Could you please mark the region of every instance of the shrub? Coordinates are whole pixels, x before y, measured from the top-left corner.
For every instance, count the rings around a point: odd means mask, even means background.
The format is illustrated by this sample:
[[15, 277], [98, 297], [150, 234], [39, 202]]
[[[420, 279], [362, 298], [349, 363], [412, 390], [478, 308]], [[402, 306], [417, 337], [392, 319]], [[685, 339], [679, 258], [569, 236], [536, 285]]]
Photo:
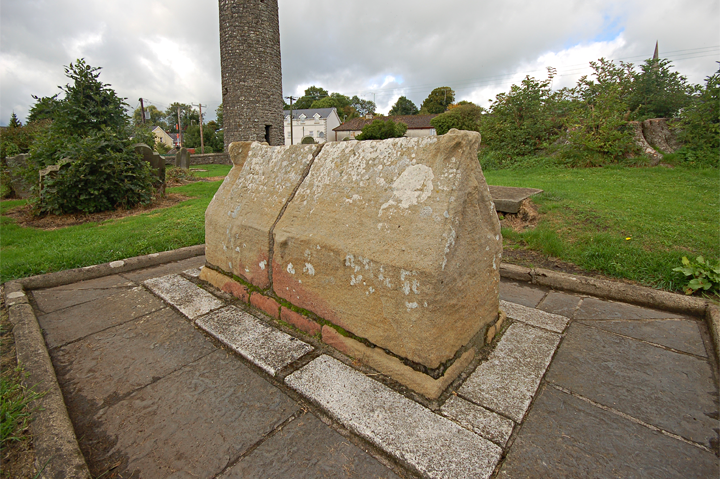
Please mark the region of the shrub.
[[482, 108], [473, 104], [466, 104], [455, 107], [448, 111], [433, 118], [430, 123], [435, 129], [438, 135], [442, 135], [446, 133], [451, 129], [455, 128], [459, 130], [480, 131], [480, 122], [482, 115]]
[[306, 136], [302, 138], [301, 143], [302, 144], [315, 144], [315, 140], [311, 137], [310, 136]]
[[369, 140], [395, 138], [404, 136], [407, 130], [407, 125], [401, 122], [396, 123], [390, 119], [384, 121], [380, 119], [376, 119], [370, 124], [364, 127], [361, 134], [356, 136], [356, 140]]
[[679, 128], [678, 137], [685, 146], [676, 153], [682, 163], [693, 165], [705, 165], [718, 167], [720, 163], [720, 68], [716, 73], [706, 78], [705, 85], [697, 87], [692, 102], [681, 112], [677, 128]]

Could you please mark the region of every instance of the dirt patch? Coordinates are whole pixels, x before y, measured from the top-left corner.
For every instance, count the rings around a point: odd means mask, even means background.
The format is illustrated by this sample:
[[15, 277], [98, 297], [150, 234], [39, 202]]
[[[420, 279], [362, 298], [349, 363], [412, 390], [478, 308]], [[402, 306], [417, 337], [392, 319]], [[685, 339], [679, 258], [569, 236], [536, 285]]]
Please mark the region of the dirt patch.
[[[18, 441], [11, 441], [4, 445], [0, 454], [0, 478], [7, 478], [34, 477], [36, 472], [35, 465], [35, 451], [29, 430], [15, 432], [23, 437]], [[0, 290], [0, 370], [5, 377], [13, 376], [16, 380], [20, 380], [20, 374], [15, 371], [17, 364], [17, 359], [12, 328], [4, 301], [4, 285]]]
[[528, 198], [521, 202], [518, 213], [512, 214], [499, 214], [501, 227], [510, 228], [517, 232], [521, 232], [525, 230], [534, 228], [538, 224], [539, 216], [537, 206]]
[[118, 219], [160, 209], [171, 207], [183, 201], [190, 199], [190, 197], [178, 194], [167, 194], [165, 197], [158, 199], [147, 205], [143, 205], [130, 209], [119, 209], [114, 211], [86, 214], [45, 215], [41, 217], [33, 216], [30, 212], [29, 206], [22, 206], [7, 211], [3, 216], [14, 219], [19, 226], [35, 228], [45, 230], [54, 230], [60, 228], [77, 225], [90, 222], [99, 222], [111, 219]]

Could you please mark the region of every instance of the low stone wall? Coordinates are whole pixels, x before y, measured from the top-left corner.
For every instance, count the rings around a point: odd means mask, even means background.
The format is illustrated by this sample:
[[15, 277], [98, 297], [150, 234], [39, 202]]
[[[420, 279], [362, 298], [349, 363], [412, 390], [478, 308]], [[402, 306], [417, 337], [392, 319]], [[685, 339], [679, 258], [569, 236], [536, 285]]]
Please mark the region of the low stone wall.
[[231, 162], [230, 155], [226, 152], [219, 153], [197, 154], [190, 155], [190, 165], [207, 164], [221, 164], [232, 165], [232, 160]]
[[487, 333], [498, 321], [498, 291], [501, 248], [500, 230], [493, 202], [476, 158], [480, 138], [477, 133], [453, 131], [440, 137], [268, 147], [258, 143], [234, 143], [229, 150], [234, 166], [206, 211], [206, 256], [208, 264], [201, 278], [307, 333], [318, 335], [327, 343], [428, 397], [437, 398], [491, 336]]

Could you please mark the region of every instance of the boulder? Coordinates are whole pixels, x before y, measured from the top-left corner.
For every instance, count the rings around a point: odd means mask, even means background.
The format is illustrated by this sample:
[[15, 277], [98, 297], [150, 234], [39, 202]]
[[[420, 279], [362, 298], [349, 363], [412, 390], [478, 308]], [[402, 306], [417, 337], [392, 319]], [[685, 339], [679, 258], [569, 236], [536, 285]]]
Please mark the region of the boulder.
[[649, 144], [644, 135], [642, 123], [638, 121], [630, 121], [628, 123], [629, 127], [633, 129], [634, 141], [636, 145], [640, 148], [641, 152], [649, 158], [651, 166], [657, 166], [663, 158], [663, 155], [657, 151]]
[[649, 119], [642, 122], [642, 127], [643, 135], [647, 142], [656, 149], [666, 154], [675, 152], [681, 146], [678, 141], [675, 134], [668, 126], [668, 119], [664, 118], [658, 118], [656, 119]]
[[25, 199], [31, 197], [31, 187], [27, 182], [23, 176], [23, 171], [28, 165], [29, 154], [22, 154], [5, 158], [10, 181], [10, 185], [15, 195], [19, 198]]

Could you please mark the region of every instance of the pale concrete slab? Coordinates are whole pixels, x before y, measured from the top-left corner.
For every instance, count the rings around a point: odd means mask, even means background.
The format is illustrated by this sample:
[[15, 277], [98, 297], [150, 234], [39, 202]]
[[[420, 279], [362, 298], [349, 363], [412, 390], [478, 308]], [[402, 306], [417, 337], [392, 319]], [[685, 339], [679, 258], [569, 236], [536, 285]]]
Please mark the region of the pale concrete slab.
[[550, 291], [547, 295], [536, 307], [541, 310], [551, 313], [560, 315], [572, 318], [576, 310], [582, 299], [582, 297], [554, 291]]
[[718, 414], [717, 393], [710, 364], [701, 358], [674, 352], [639, 341], [610, 333], [596, 328], [574, 323], [570, 327], [547, 375], [546, 380], [596, 402], [620, 411], [647, 423], [708, 447], [717, 442]]
[[286, 378], [288, 385], [317, 403], [347, 428], [368, 440], [399, 460], [409, 465], [428, 478], [488, 478], [492, 473], [502, 454], [501, 448], [489, 441], [436, 414], [333, 358], [323, 355]]
[[165, 276], [145, 280], [144, 284], [152, 291], [167, 302], [176, 308], [187, 317], [192, 320], [213, 310], [223, 307], [226, 304], [211, 294], [175, 273]]
[[551, 387], [546, 387], [539, 395], [506, 458], [498, 475], [501, 479], [569, 478], [596, 478], [699, 479], [716, 478], [720, 476], [720, 463], [714, 454], [695, 446], [668, 436], [626, 419]]
[[591, 325], [597, 328], [657, 344], [699, 356], [708, 357], [700, 331], [699, 321], [679, 319], [666, 319], [664, 320], [636, 320], [580, 321], [581, 324]]
[[603, 300], [595, 298], [585, 298], [580, 305], [575, 314], [575, 319], [652, 319], [675, 318], [684, 318], [687, 317], [681, 314], [651, 309], [633, 305]]
[[536, 309], [501, 300], [500, 307], [506, 313], [509, 318], [519, 321], [551, 331], [561, 333], [565, 330], [569, 322], [569, 318], [559, 315], [550, 313]]
[[469, 402], [457, 396], [451, 396], [441, 408], [441, 413], [467, 429], [471, 430], [477, 434], [490, 440], [502, 447], [504, 447], [509, 439], [515, 425], [512, 421], [482, 407]]
[[280, 431], [264, 442], [255, 450], [221, 475], [218, 479], [244, 479], [251, 478], [274, 479], [342, 478], [349, 479], [399, 479], [398, 476], [311, 414], [306, 414], [294, 420]]
[[547, 293], [546, 290], [533, 286], [528, 285], [528, 283], [504, 281], [504, 280], [500, 282], [499, 291], [500, 300], [503, 300], [529, 307], [536, 307], [540, 301], [544, 298]]
[[511, 213], [511, 214], [518, 213], [522, 201], [532, 196], [544, 192], [541, 189], [488, 185], [489, 190], [495, 205], [496, 210], [500, 212]]
[[50, 313], [38, 316], [38, 322], [44, 333], [47, 347], [51, 349], [68, 343], [163, 308], [165, 304], [141, 287], [136, 287], [128, 290], [124, 289], [114, 290], [115, 294], [103, 297]]
[[298, 339], [275, 328], [234, 306], [229, 306], [197, 319], [195, 324], [265, 371], [274, 376], [283, 368], [313, 350], [312, 346]]
[[519, 322], [515, 322], [508, 328], [487, 361], [480, 364], [458, 391], [460, 395], [469, 400], [510, 418], [517, 423], [521, 422], [560, 341], [560, 335], [555, 333]]

